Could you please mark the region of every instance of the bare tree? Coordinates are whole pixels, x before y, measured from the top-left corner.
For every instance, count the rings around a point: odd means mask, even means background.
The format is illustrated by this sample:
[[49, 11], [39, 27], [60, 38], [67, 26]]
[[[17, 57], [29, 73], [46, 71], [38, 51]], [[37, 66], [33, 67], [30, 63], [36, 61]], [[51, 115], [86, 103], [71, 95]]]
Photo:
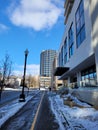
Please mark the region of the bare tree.
[[8, 54], [6, 54], [4, 59], [3, 59], [1, 64], [3, 65], [1, 65], [2, 69], [2, 77], [3, 75], [2, 79], [2, 83], [5, 84], [5, 79], [7, 78], [8, 74], [9, 66], [10, 58]]
[[1, 62], [1, 66], [0, 69], [1, 67], [2, 79], [0, 83], [0, 98], [1, 100], [1, 95], [3, 88], [5, 84], [5, 80], [8, 79], [9, 79], [10, 74], [11, 74], [12, 62], [10, 59], [10, 58], [9, 54], [6, 53], [4, 58]]
[[38, 82], [39, 78], [38, 80], [35, 76], [29, 75], [27, 79], [28, 81], [29, 87], [34, 87], [34, 88], [39, 86], [39, 80]]
[[35, 87], [36, 87], [36, 82], [37, 82], [35, 77], [33, 75], [32, 80], [32, 86]]
[[9, 83], [10, 76], [12, 72], [12, 61], [9, 61], [9, 65], [8, 72], [7, 80]]
[[28, 81], [28, 86], [31, 87], [32, 85], [32, 76], [30, 74], [27, 79]]

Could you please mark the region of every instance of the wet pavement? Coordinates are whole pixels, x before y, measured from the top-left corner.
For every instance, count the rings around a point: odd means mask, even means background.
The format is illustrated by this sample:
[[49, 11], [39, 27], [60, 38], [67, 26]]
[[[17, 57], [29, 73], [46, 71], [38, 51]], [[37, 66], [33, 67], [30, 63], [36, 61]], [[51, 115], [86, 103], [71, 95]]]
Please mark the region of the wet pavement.
[[59, 128], [59, 126], [57, 122], [56, 121], [55, 117], [50, 108], [50, 104], [47, 93], [45, 95], [42, 103], [41, 106], [37, 120], [37, 122], [36, 122], [34, 130], [58, 130]]
[[22, 109], [13, 116], [5, 123], [4, 124], [1, 128], [1, 130], [30, 130], [33, 120], [35, 116], [35, 114], [37, 110], [37, 108], [39, 104], [41, 97], [43, 93], [44, 92], [40, 92], [39, 94], [34, 97], [29, 101], [28, 102], [23, 108], [20, 108]]
[[[59, 125], [56, 121], [55, 117], [52, 111], [51, 112], [50, 104], [47, 92], [45, 92], [43, 99], [41, 103], [41, 105], [40, 105], [39, 104], [41, 100], [41, 98], [43, 94], [42, 90], [38, 95], [34, 97], [29, 101], [27, 103], [22, 109], [13, 116], [5, 123], [4, 124], [1, 128], [0, 130], [54, 130], [59, 130]], [[34, 125], [34, 128], [32, 129], [32, 125], [34, 121], [35, 116], [39, 105], [41, 107], [40, 108], [38, 114], [37, 119]]]

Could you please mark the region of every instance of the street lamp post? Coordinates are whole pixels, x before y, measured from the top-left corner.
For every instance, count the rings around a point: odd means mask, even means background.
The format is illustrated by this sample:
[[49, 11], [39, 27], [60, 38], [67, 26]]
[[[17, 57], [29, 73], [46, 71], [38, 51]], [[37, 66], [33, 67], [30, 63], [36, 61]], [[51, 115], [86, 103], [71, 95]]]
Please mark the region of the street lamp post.
[[24, 69], [23, 82], [22, 93], [20, 95], [19, 101], [21, 102], [25, 102], [25, 96], [24, 92], [25, 82], [26, 68], [27, 57], [29, 52], [26, 48], [25, 52], [25, 56]]

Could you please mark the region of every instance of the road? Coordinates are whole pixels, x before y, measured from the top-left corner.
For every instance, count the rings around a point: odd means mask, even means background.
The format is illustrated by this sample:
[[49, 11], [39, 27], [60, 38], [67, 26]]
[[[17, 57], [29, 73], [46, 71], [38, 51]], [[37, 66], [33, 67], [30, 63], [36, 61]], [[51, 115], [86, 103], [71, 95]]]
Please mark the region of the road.
[[[4, 90], [2, 93], [1, 97], [0, 106], [7, 103], [11, 101], [11, 100], [18, 99], [22, 91], [21, 89], [14, 89], [12, 90]], [[28, 91], [25, 87], [25, 92], [24, 90], [25, 96], [28, 96]], [[32, 93], [33, 90], [31, 90], [30, 89], [29, 94]]]

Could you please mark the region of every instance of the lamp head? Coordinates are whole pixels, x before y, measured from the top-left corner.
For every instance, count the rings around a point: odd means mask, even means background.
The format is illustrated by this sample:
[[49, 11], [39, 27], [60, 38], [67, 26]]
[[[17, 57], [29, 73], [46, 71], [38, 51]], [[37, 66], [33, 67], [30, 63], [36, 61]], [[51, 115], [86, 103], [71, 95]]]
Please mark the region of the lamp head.
[[25, 51], [25, 55], [28, 55], [29, 52], [27, 48]]

